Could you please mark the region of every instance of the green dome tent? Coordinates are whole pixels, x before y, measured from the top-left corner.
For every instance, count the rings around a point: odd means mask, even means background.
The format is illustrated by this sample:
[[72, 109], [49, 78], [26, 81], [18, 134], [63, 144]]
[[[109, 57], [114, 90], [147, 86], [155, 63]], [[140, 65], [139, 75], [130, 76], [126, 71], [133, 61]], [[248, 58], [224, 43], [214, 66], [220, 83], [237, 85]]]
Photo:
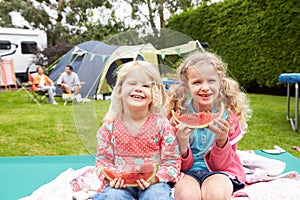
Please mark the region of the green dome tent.
[[[94, 98], [99, 94], [107, 93], [111, 91], [116, 79], [115, 74], [116, 76], [115, 70], [122, 64], [134, 60], [145, 60], [150, 62], [159, 68], [161, 63], [167, 55], [180, 55], [194, 51], [202, 47], [198, 41], [191, 41], [185, 44], [168, 48], [158, 50], [150, 43], [138, 45], [126, 46], [125, 45], [119, 46], [112, 46], [102, 42], [96, 41], [89, 41], [77, 45], [66, 53], [54, 68], [49, 76], [55, 83], [58, 79], [60, 74], [65, 71], [65, 67], [68, 63], [73, 67], [73, 71], [79, 74], [80, 81], [84, 82], [81, 91], [81, 95], [86, 98]], [[59, 94], [62, 92], [57, 89], [56, 93]]]

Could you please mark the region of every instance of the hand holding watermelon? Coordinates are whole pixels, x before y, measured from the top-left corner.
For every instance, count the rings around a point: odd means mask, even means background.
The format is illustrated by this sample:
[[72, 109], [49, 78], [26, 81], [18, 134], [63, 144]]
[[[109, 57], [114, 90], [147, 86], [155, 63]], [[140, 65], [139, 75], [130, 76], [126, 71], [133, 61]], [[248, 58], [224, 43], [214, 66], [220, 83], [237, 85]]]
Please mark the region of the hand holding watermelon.
[[189, 128], [186, 124], [179, 123], [181, 124], [176, 125], [177, 130], [176, 133], [176, 137], [179, 145], [179, 149], [181, 156], [181, 157], [186, 158], [187, 154], [187, 151], [189, 147], [189, 138], [193, 130], [194, 129]]
[[116, 188], [124, 188], [127, 186], [124, 184], [124, 180], [121, 178], [115, 178], [111, 181], [110, 182], [110, 186]]
[[217, 118], [212, 121], [207, 129], [215, 133], [216, 135], [216, 142], [218, 147], [223, 148], [225, 145], [227, 141], [228, 137], [228, 132], [230, 128], [230, 124], [225, 120], [220, 118]]
[[210, 122], [214, 119], [222, 117], [223, 114], [225, 109], [223, 104], [221, 104], [220, 111], [216, 113], [211, 113], [208, 111], [206, 112], [202, 111], [198, 113], [188, 113], [180, 115], [174, 111], [172, 110], [171, 110], [173, 118], [179, 123], [182, 123], [186, 125], [190, 128], [206, 128], [208, 127]]
[[[141, 190], [145, 190], [146, 189], [152, 184], [154, 184], [158, 182], [156, 179], [156, 178], [157, 177], [153, 178], [151, 182], [150, 182], [145, 181], [147, 180], [141, 179], [136, 180], [137, 185], [135, 184], [125, 184], [125, 180], [121, 178], [117, 178], [113, 179], [110, 183], [110, 186], [116, 188], [125, 188], [127, 186], [136, 187], [136, 186], [140, 188]], [[128, 182], [133, 182], [134, 181], [130, 181]], [[126, 180], [128, 181], [128, 179]]]
[[158, 183], [157, 177], [156, 177], [154, 178], [153, 178], [151, 182], [148, 182], [143, 179], [137, 180], [138, 186], [141, 190], [145, 190], [146, 189], [152, 184]]
[[[217, 139], [216, 139], [218, 146], [222, 147], [226, 144], [227, 138], [227, 134], [220, 137], [219, 136], [222, 131], [228, 133], [229, 129], [226, 131], [226, 127], [228, 127], [229, 127], [228, 122], [220, 118], [223, 116], [224, 112], [225, 109], [223, 104], [221, 104], [219, 112], [215, 113], [205, 112], [204, 111], [197, 113], [188, 114], [184, 114], [180, 115], [172, 110], [172, 115], [175, 121], [180, 123], [176, 125], [177, 130], [177, 138], [182, 156], [183, 157], [185, 157], [186, 152], [187, 154], [187, 149], [189, 145], [189, 137], [192, 131], [192, 129], [197, 128], [206, 128], [213, 132], [217, 135]], [[225, 127], [221, 131], [220, 129], [221, 127]]]
[[134, 169], [132, 169], [128, 171], [116, 171], [116, 169], [107, 168], [103, 167], [101, 169], [102, 173], [110, 182], [110, 186], [112, 187], [119, 188], [123, 188], [127, 186], [134, 187], [140, 187], [141, 189], [145, 189], [151, 185], [155, 179], [155, 177], [158, 170], [158, 166], [155, 164], [148, 164], [144, 165], [140, 165], [138, 170]]

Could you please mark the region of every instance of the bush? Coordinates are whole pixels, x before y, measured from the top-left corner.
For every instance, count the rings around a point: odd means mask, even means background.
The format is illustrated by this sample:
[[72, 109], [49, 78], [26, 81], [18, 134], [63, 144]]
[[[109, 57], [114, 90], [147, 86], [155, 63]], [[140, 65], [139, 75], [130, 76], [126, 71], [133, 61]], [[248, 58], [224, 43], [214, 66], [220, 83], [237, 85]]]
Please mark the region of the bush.
[[196, 40], [208, 43], [212, 51], [221, 56], [228, 65], [229, 72], [231, 76], [239, 81], [244, 88], [280, 88], [278, 81], [278, 77], [281, 73], [290, 72], [300, 72], [300, 61], [299, 57], [300, 47], [300, 38], [299, 25], [299, 3], [294, 0], [289, 1], [281, 0], [227, 0], [209, 5], [203, 5], [196, 9], [188, 11], [170, 18], [167, 25], [167, 28], [183, 32]]

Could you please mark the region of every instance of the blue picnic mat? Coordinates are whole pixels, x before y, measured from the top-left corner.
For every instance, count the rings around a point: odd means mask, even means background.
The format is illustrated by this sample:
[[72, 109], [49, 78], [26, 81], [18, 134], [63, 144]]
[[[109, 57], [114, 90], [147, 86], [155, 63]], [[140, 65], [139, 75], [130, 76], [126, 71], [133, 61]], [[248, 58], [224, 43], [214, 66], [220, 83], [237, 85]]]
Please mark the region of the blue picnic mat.
[[31, 195], [32, 192], [37, 189], [41, 186], [51, 181], [64, 171], [70, 168], [74, 169], [78, 169], [86, 166], [90, 166], [95, 164], [95, 157], [91, 155], [85, 156], [39, 156], [17, 157], [0, 157], [0, 186], [1, 190], [0, 199], [11, 200], [16, 200], [23, 197]]
[[254, 150], [257, 155], [265, 156], [265, 157], [282, 161], [286, 163], [286, 167], [284, 172], [295, 171], [297, 171], [300, 175], [300, 159], [299, 159], [291, 154], [287, 152], [283, 152], [278, 154], [274, 154], [266, 153], [260, 150]]
[[[94, 156], [90, 155], [84, 156], [39, 156], [17, 157], [0, 157], [0, 186], [1, 190], [0, 199], [11, 200], [16, 200], [23, 197], [31, 195], [32, 192], [37, 189], [44, 184], [48, 183], [54, 179], [61, 173], [69, 168], [78, 169], [86, 166], [90, 166], [94, 165], [95, 160]], [[255, 150], [255, 153], [269, 158], [280, 160], [286, 162], [286, 168], [285, 172], [292, 171], [296, 171], [300, 174], [300, 159], [296, 158], [291, 154], [287, 152], [273, 155], [263, 152], [259, 150]]]

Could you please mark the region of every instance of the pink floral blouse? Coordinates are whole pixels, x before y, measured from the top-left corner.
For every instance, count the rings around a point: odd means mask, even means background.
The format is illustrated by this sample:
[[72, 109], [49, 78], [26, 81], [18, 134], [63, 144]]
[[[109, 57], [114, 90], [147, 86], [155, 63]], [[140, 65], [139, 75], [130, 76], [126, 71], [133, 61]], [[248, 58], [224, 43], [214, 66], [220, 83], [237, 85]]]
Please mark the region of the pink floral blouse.
[[98, 145], [96, 160], [96, 166], [100, 180], [104, 180], [105, 179], [101, 173], [100, 167], [111, 167], [117, 170], [130, 170], [140, 165], [149, 164], [158, 164], [158, 171], [156, 176], [160, 182], [177, 182], [180, 176], [181, 161], [177, 141], [175, 135], [174, 128], [170, 125], [168, 120], [156, 114], [151, 113], [138, 133], [135, 136], [130, 134], [127, 127], [122, 119], [118, 118], [111, 122], [105, 121], [97, 133]]

